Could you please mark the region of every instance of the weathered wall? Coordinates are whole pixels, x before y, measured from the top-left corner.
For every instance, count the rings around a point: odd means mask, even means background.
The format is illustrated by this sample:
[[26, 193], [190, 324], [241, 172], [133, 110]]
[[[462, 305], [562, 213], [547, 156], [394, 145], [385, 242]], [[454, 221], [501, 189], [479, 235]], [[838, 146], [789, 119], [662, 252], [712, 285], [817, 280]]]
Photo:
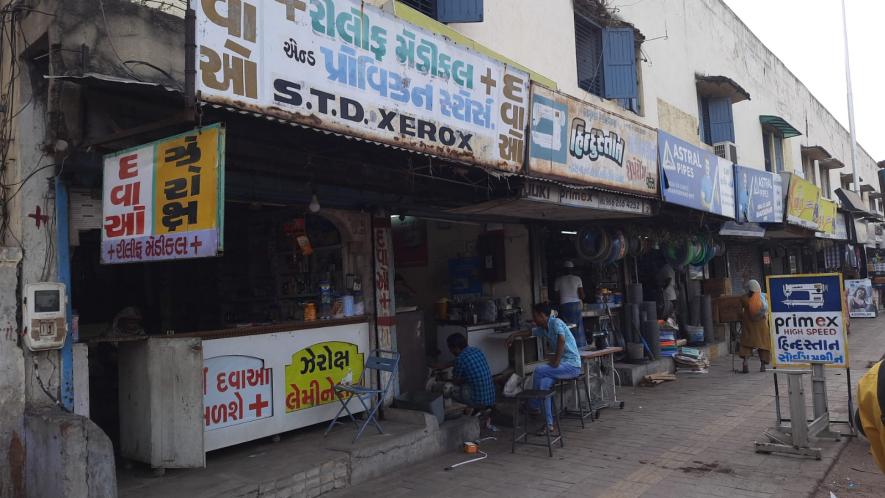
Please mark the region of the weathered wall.
[[23, 438], [24, 385], [22, 381], [24, 374], [23, 355], [17, 344], [17, 334], [18, 326], [16, 322], [17, 295], [16, 288], [17, 275], [21, 252], [18, 247], [0, 247], [0, 366], [0, 434], [0, 497], [20, 497], [24, 494], [25, 452]]

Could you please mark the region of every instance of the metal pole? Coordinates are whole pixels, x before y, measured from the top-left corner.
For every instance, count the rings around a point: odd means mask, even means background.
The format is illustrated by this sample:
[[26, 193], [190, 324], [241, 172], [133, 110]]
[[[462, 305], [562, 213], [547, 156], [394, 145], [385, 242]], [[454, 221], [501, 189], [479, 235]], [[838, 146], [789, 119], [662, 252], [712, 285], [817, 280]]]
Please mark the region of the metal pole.
[[849, 125], [851, 141], [851, 158], [853, 178], [853, 190], [859, 194], [861, 193], [858, 177], [857, 162], [857, 146], [854, 116], [853, 96], [849, 58], [849, 50], [847, 28], [847, 20], [846, 15], [845, 0], [841, 1], [842, 6], [843, 28], [845, 55], [845, 63]]

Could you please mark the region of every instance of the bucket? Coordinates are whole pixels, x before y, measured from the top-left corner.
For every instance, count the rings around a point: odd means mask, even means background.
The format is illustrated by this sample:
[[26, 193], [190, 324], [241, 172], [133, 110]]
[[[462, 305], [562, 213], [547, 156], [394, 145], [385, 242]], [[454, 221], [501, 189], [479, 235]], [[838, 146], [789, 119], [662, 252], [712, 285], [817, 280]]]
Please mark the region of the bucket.
[[701, 326], [690, 326], [688, 325], [684, 327], [687, 335], [687, 339], [688, 343], [693, 344], [700, 344], [704, 343], [704, 328]]

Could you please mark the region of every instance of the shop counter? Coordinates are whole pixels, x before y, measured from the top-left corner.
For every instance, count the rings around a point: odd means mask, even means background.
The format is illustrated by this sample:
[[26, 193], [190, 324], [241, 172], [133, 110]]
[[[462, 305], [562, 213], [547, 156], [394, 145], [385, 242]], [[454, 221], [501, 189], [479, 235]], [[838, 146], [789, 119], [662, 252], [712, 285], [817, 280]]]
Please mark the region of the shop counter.
[[[340, 407], [333, 389], [338, 382], [355, 382], [360, 380], [370, 346], [368, 321], [366, 317], [269, 325], [152, 337], [145, 340], [119, 343], [121, 456], [160, 468], [199, 467], [204, 465], [206, 452], [331, 420]], [[354, 413], [362, 410], [358, 402], [349, 405]]]

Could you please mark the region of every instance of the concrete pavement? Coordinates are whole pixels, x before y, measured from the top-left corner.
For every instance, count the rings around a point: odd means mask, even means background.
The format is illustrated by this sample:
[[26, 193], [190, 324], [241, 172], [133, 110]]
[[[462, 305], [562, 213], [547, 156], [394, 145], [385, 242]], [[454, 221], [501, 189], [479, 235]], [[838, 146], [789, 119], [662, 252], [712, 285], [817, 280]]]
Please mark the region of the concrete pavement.
[[[771, 373], [734, 374], [731, 370], [731, 358], [725, 357], [714, 362], [708, 374], [678, 373], [678, 380], [653, 387], [627, 388], [619, 393], [628, 404], [623, 411], [606, 409], [599, 420], [582, 430], [573, 419], [562, 422], [566, 448], [556, 450], [552, 459], [543, 448], [518, 447], [515, 455], [510, 453], [509, 432], [499, 432], [499, 440], [481, 446], [490, 455], [486, 460], [448, 471], [444, 467], [468, 458], [462, 453], [451, 453], [398, 470], [385, 477], [333, 493], [332, 497], [397, 496], [458, 496], [561, 497], [586, 496], [617, 497], [807, 497], [825, 489], [825, 481], [846, 441], [817, 443], [824, 451], [821, 460], [755, 453], [753, 444], [774, 421], [773, 382]], [[855, 320], [849, 342], [853, 382], [866, 370], [869, 361], [878, 359], [885, 350], [885, 336], [881, 332], [884, 319]], [[845, 370], [827, 369], [830, 416], [835, 420], [847, 420], [847, 387]], [[851, 446], [865, 449], [866, 441], [854, 441]], [[754, 359], [750, 371], [759, 367]], [[787, 389], [782, 378], [782, 393]]]

